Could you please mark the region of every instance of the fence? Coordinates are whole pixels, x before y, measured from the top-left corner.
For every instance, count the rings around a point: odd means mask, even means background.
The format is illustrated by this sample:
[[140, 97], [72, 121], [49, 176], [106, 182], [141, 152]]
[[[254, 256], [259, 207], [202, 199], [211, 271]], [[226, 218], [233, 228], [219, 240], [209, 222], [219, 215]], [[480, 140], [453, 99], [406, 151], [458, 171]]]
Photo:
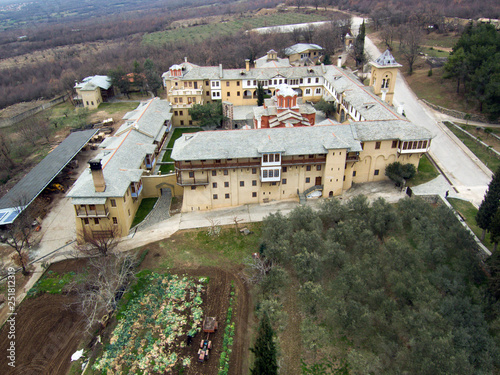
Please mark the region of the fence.
[[437, 111], [441, 113], [457, 118], [464, 120], [466, 120], [466, 116], [468, 115], [470, 116], [469, 120], [474, 121], [476, 121], [486, 123], [490, 123], [490, 121], [484, 115], [468, 114], [464, 112], [459, 111], [450, 109], [436, 105], [425, 100], [426, 99], [421, 99], [425, 104]]
[[52, 100], [47, 103], [41, 105], [30, 109], [15, 116], [8, 118], [0, 119], [0, 128], [8, 127], [13, 125], [25, 119], [53, 106], [60, 103], [65, 102], [69, 98], [69, 94], [65, 94]]

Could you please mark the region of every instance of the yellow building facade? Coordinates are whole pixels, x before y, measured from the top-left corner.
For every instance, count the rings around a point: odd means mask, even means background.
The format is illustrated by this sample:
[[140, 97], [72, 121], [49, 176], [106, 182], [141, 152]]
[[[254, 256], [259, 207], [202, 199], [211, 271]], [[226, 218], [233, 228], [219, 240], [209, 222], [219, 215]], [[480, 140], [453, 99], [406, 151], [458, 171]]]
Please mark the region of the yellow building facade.
[[386, 166], [395, 161], [414, 164], [418, 168], [419, 158], [430, 148], [431, 136], [426, 130], [403, 120], [396, 119], [397, 123], [379, 123], [374, 133], [372, 124], [359, 122], [346, 125], [329, 125], [328, 121], [318, 125], [309, 127], [200, 132], [183, 136], [176, 141], [172, 154], [176, 169], [177, 183], [184, 188], [182, 211], [203, 210], [279, 200], [299, 200], [301, 194], [318, 191], [322, 197], [336, 196], [349, 189], [353, 184], [387, 179], [385, 172]]

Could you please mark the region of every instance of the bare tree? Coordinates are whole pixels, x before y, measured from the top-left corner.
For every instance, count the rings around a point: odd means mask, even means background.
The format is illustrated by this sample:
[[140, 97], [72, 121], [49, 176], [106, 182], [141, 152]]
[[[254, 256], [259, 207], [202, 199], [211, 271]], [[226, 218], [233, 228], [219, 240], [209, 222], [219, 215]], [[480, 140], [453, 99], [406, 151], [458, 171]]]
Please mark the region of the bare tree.
[[10, 141], [3, 132], [0, 132], [0, 157], [6, 161], [9, 168], [14, 168], [15, 164], [12, 158], [11, 153]]
[[275, 262], [264, 256], [257, 253], [254, 253], [253, 255], [245, 258], [243, 262], [249, 269], [249, 273], [246, 275], [247, 281], [251, 283], [257, 283], [261, 281], [271, 270], [276, 264]]
[[88, 256], [101, 256], [105, 257], [116, 249], [121, 234], [118, 227], [111, 225], [98, 232], [85, 229], [78, 232], [78, 237], [82, 239], [83, 243], [76, 245], [76, 250]]
[[386, 45], [389, 50], [392, 50], [392, 46], [394, 38], [395, 38], [396, 30], [394, 26], [388, 25], [387, 26], [383, 28], [380, 34], [381, 37], [383, 41]]
[[233, 220], [235, 227], [236, 234], [239, 234], [239, 222], [243, 221], [243, 219], [241, 219], [236, 216], [235, 217], [234, 215]]
[[134, 277], [134, 270], [137, 265], [137, 259], [136, 254], [118, 252], [105, 257], [95, 257], [89, 259], [89, 271], [84, 281], [77, 279], [69, 286], [70, 292], [76, 292], [78, 296], [76, 304], [79, 310], [85, 316], [85, 329], [89, 334], [94, 329], [96, 324], [101, 321], [103, 316], [110, 313], [115, 310], [117, 301], [122, 295], [119, 291], [123, 292]]
[[420, 27], [416, 24], [408, 24], [405, 29], [406, 30], [403, 36], [402, 42], [400, 45], [400, 50], [408, 64], [409, 74], [413, 74], [413, 66], [418, 56], [422, 49], [421, 46], [421, 41], [422, 33]]
[[34, 231], [33, 222], [36, 216], [36, 204], [26, 207], [27, 203], [25, 198], [20, 198], [18, 203], [16, 205], [16, 210], [20, 213], [13, 223], [8, 225], [3, 235], [6, 241], [6, 244], [13, 248], [16, 253], [12, 258], [16, 265], [21, 266], [23, 275], [25, 276], [29, 275], [28, 267], [29, 261], [29, 254], [27, 250], [30, 246], [30, 239], [33, 232]]
[[221, 232], [220, 221], [213, 218], [208, 218], [207, 220], [209, 221], [210, 225], [208, 231], [208, 235], [212, 237], [219, 236], [220, 232]]

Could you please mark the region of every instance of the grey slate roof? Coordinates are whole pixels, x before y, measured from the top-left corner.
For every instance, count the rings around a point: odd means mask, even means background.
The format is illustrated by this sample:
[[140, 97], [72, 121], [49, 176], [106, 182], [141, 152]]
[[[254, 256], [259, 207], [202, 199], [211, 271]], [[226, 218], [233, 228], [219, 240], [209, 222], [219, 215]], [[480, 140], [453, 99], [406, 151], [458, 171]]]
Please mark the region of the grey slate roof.
[[20, 205], [27, 205], [33, 201], [51, 182], [60, 172], [88, 142], [98, 130], [93, 129], [72, 133], [53, 150], [6, 194], [0, 200], [0, 224], [7, 224], [14, 221], [16, 215], [11, 217], [12, 221], [5, 221], [9, 216], [4, 215], [8, 212], [12, 213], [18, 209]]
[[140, 168], [147, 154], [152, 154], [156, 148], [154, 140], [161, 136], [165, 128], [162, 124], [171, 118], [170, 107], [169, 103], [156, 98], [139, 105], [137, 109], [127, 114], [128, 122], [121, 126], [114, 137], [110, 137], [102, 142], [100, 146], [101, 152], [96, 158], [100, 158], [103, 166], [103, 173], [106, 184], [105, 192], [95, 192], [92, 176], [89, 167], [84, 171], [67, 196], [73, 198], [72, 203], [77, 205], [81, 201], [89, 202], [94, 200], [94, 205], [103, 198], [114, 197], [123, 197], [132, 182], [138, 182], [145, 171]]
[[109, 89], [112, 85], [111, 78], [107, 76], [95, 75], [97, 76], [90, 76], [83, 79], [82, 82], [76, 84], [74, 88], [79, 88], [84, 91], [89, 90], [91, 91], [98, 87], [105, 90]]
[[382, 53], [372, 64], [373, 65], [381, 67], [400, 67], [403, 66], [396, 62], [396, 61], [392, 54], [390, 52], [388, 48], [387, 50]]
[[301, 53], [310, 50], [323, 50], [323, 48], [316, 44], [303, 43], [299, 43], [285, 49], [285, 54], [289, 56], [289, 55]]
[[348, 149], [352, 151], [361, 151], [360, 143], [356, 138], [355, 129], [349, 125], [341, 125], [337, 126], [321, 126], [290, 128], [260, 129], [200, 132], [193, 134], [187, 134], [176, 140], [171, 156], [175, 161], [186, 160], [208, 160], [232, 158], [245, 158], [260, 157], [263, 152], [282, 152], [284, 156], [289, 155], [318, 154], [324, 154], [330, 149]]
[[426, 129], [416, 125], [406, 120], [395, 120], [393, 121], [376, 121], [354, 122], [351, 124], [355, 127], [360, 140], [367, 141], [385, 140], [396, 139], [403, 141], [409, 141], [428, 140], [432, 138], [431, 133]]

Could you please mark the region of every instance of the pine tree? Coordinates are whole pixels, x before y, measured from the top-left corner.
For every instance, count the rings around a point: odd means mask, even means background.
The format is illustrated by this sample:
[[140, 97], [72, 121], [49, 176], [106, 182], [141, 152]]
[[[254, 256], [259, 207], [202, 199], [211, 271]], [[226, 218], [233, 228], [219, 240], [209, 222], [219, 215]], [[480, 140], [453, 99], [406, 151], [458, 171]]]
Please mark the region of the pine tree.
[[492, 180], [489, 185], [487, 191], [476, 216], [476, 221], [478, 225], [483, 231], [481, 238], [483, 241], [487, 230], [489, 230], [494, 216], [499, 208], [500, 198], [500, 167], [493, 176]]
[[255, 354], [254, 366], [251, 370], [251, 375], [274, 375], [278, 374], [278, 370], [276, 354], [276, 349], [273, 337], [274, 336], [274, 332], [272, 328], [267, 314], [264, 314], [260, 322], [258, 334], [255, 345], [251, 350]]
[[497, 247], [498, 243], [500, 240], [500, 209], [498, 209], [493, 218], [489, 228], [490, 232], [490, 238], [494, 245], [494, 251], [496, 252]]
[[329, 65], [333, 64], [331, 62], [330, 56], [327, 52], [327, 55], [326, 53], [323, 60], [323, 64], [325, 65]]

